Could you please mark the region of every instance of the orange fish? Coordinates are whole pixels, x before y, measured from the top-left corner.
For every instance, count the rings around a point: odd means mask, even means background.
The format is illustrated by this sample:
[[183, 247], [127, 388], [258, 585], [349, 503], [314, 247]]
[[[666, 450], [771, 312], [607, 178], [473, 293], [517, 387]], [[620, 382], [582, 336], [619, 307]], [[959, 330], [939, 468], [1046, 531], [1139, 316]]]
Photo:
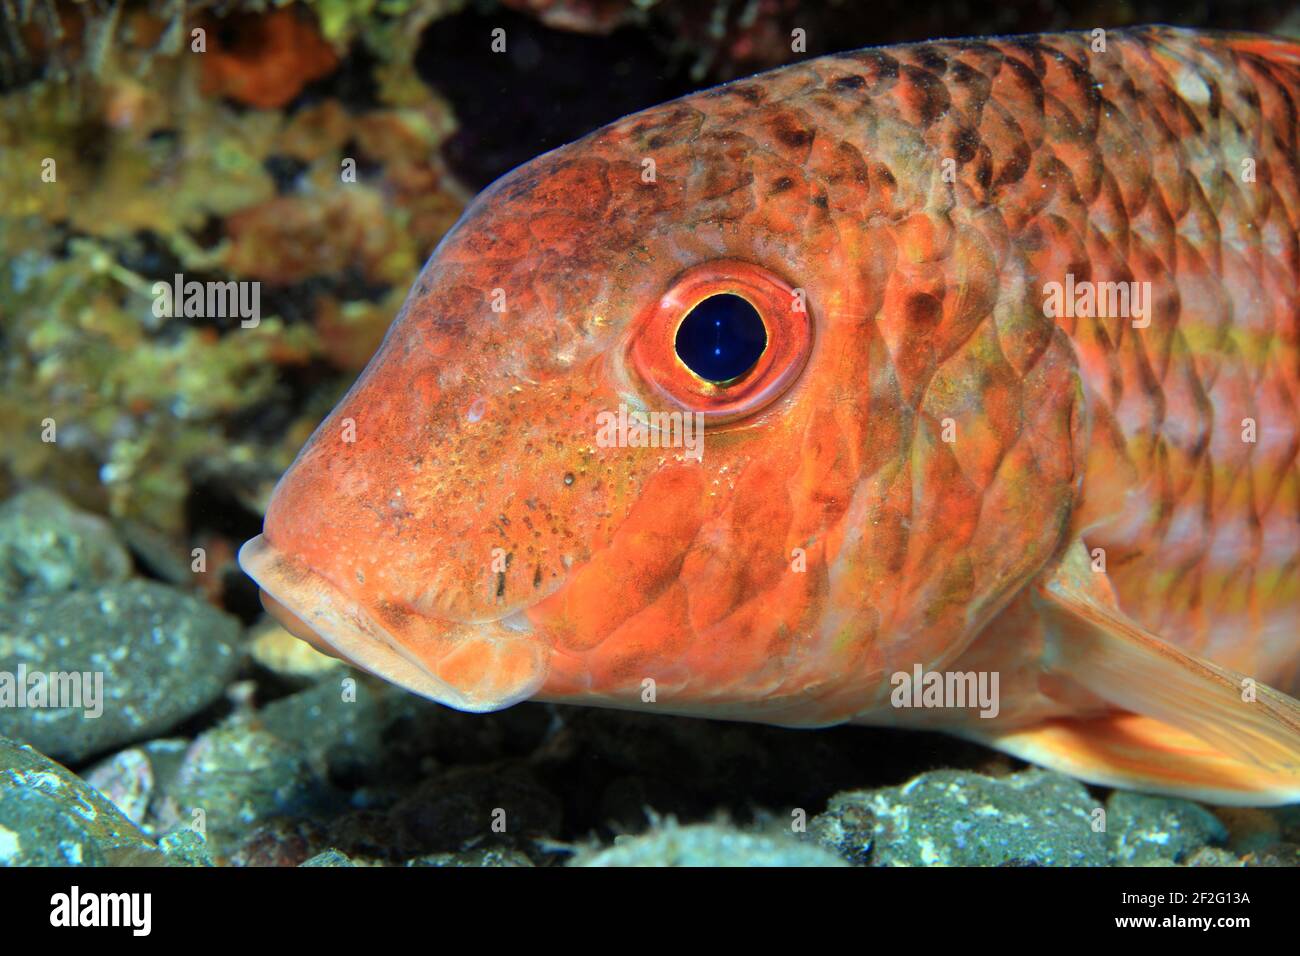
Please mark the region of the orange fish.
[[1091, 782], [1241, 805], [1300, 800], [1300, 705], [1293, 698], [1300, 675], [1300, 44], [1265, 37], [1153, 29], [925, 43], [827, 56], [705, 91], [628, 117], [517, 169], [480, 194], [432, 256], [377, 355], [278, 484], [259, 535], [239, 555], [271, 610], [297, 635], [409, 690], [464, 711], [489, 711], [530, 699], [806, 726], [855, 722], [944, 729]]

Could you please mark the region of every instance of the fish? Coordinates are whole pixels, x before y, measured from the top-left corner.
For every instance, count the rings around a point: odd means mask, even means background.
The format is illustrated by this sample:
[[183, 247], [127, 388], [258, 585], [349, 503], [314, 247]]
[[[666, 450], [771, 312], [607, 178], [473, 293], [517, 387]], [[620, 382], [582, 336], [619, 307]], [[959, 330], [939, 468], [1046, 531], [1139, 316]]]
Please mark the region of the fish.
[[1232, 805], [1280, 805], [1300, 794], [1300, 373], [1300, 45], [1278, 37], [1148, 28], [927, 42], [824, 55], [634, 113], [508, 173], [477, 196], [427, 261], [376, 355], [276, 484], [259, 534], [238, 555], [271, 613], [300, 638], [392, 683], [461, 711], [488, 712], [532, 700], [814, 728], [846, 723], [926, 729], [956, 735], [1092, 783]]

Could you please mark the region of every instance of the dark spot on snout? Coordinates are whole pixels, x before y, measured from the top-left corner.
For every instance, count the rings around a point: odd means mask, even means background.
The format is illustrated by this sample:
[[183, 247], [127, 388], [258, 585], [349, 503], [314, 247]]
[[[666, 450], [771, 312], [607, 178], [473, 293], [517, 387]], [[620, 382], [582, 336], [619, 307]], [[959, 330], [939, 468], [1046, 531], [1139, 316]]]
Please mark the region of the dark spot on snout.
[[866, 84], [865, 79], [860, 76], [852, 75], [838, 78], [832, 82], [831, 86], [833, 90], [844, 92], [852, 92], [863, 88]]
[[375, 607], [380, 619], [399, 628], [413, 617], [413, 613], [408, 609], [398, 604], [385, 600], [380, 600]]
[[505, 562], [506, 571], [500, 571], [496, 572], [496, 584], [495, 595], [498, 600], [504, 598], [506, 587], [506, 574], [513, 561], [513, 552], [508, 552], [505, 556]]
[[769, 195], [776, 195], [787, 191], [793, 187], [794, 183], [793, 179], [787, 176], [783, 176], [773, 182], [769, 191]]

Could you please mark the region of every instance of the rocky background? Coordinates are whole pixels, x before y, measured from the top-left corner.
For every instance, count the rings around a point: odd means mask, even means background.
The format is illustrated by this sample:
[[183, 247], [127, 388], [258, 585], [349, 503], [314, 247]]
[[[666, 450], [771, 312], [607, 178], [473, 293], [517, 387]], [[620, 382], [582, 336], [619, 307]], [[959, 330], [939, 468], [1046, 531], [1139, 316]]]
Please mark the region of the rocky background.
[[[102, 671], [107, 699], [99, 719], [60, 709], [0, 707], [0, 864], [457, 865], [783, 864], [788, 865], [1295, 865], [1300, 862], [1300, 811], [1215, 810], [1180, 801], [1101, 791], [944, 737], [854, 728], [814, 732], [532, 705], [485, 717], [454, 713], [357, 674], [311, 651], [262, 617], [255, 589], [234, 564], [235, 548], [257, 530], [272, 483], [375, 349], [419, 267], [475, 191], [515, 165], [639, 108], [743, 74], [839, 49], [951, 35], [1167, 23], [1300, 34], [1300, 5], [1270, 2], [1184, 6], [1170, 2], [797, 3], [792, 0], [320, 0], [308, 3], [160, 0], [0, 0], [0, 671]], [[152, 285], [179, 272], [188, 279], [261, 281], [263, 321], [250, 330], [233, 320], [154, 317]], [[490, 53], [490, 31], [506, 30], [508, 54]], [[340, 162], [356, 159], [357, 183], [340, 184]], [[790, 52], [792, 29], [806, 31], [806, 54]], [[56, 161], [56, 181], [41, 179], [44, 160]]]

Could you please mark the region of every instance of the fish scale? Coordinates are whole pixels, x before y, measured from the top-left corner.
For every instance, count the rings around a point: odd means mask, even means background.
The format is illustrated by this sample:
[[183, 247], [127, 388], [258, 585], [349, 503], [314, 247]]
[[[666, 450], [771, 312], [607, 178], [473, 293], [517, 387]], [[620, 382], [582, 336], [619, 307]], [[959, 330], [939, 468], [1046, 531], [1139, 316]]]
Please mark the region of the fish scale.
[[[1300, 266], [1295, 235], [1300, 216], [1294, 91], [1300, 91], [1300, 64], [1294, 44], [1151, 30], [1111, 36], [1101, 52], [1087, 35], [987, 43], [940, 43], [829, 59], [831, 63], [867, 65], [864, 85], [832, 78], [831, 89], [860, 89], [899, 100], [876, 111], [915, 119], [932, 151], [956, 157], [959, 188], [925, 206], [930, 216], [950, 217], [954, 207], [998, 207], [1010, 241], [1024, 253], [1018, 266], [1030, 299], [1071, 271], [1080, 281], [1151, 281], [1158, 306], [1153, 327], [1137, 333], [1125, 317], [1061, 319], [1080, 359], [1091, 421], [1107, 445], [1089, 457], [1087, 492], [1078, 518], [1090, 544], [1106, 549], [1123, 608], [1153, 630], [1180, 635], [1192, 647], [1245, 670], [1262, 661], [1268, 674], [1295, 676], [1298, 531], [1297, 316], [1300, 312]], [[1252, 444], [1239, 439], [1242, 418], [1268, 424], [1269, 440]], [[1242, 160], [1254, 161], [1255, 181], [1242, 182]], [[932, 80], [970, 93], [947, 96]]]
[[[240, 555], [273, 609], [296, 633], [410, 689], [466, 710], [490, 710], [529, 698], [811, 726], [847, 721], [937, 727], [1100, 782], [1240, 802], [1276, 802], [1300, 795], [1300, 708], [1266, 685], [1295, 686], [1300, 553], [1297, 114], [1300, 46], [1269, 38], [1147, 28], [1114, 32], [926, 43], [821, 57], [643, 111], [528, 163], [483, 191], [431, 258], [378, 354], [276, 487], [263, 532]], [[744, 293], [763, 315], [774, 369], [715, 386], [692, 378], [670, 343], [700, 288]], [[707, 415], [703, 455], [598, 442], [600, 415], [667, 406]], [[891, 691], [914, 668], [1002, 675], [1000, 716], [989, 722], [960, 707], [910, 710]], [[1094, 317], [1060, 290], [1118, 288], [1150, 292]], [[1239, 671], [1261, 686], [1245, 703]]]

